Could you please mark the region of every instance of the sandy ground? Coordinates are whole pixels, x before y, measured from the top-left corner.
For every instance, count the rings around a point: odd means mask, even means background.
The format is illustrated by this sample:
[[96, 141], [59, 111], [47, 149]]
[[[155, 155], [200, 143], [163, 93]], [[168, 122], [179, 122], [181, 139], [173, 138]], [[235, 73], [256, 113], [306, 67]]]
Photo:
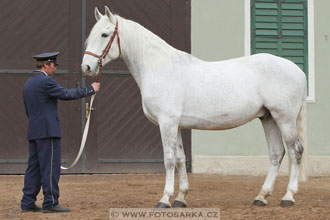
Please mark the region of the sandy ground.
[[[8, 176], [0, 174], [0, 219], [109, 219], [109, 208], [153, 208], [161, 197], [164, 185], [165, 174], [126, 174], [122, 175], [62, 175], [60, 182], [60, 204], [71, 209], [71, 213], [50, 214], [40, 213], [20, 213], [20, 201], [22, 196], [23, 176], [19, 175]], [[330, 177], [311, 177], [308, 183], [301, 183], [299, 192], [295, 197], [296, 202], [293, 207], [283, 208], [278, 205], [286, 189], [288, 177], [282, 176], [277, 179], [273, 195], [268, 198], [268, 205], [264, 207], [257, 207], [252, 205], [253, 200], [259, 191], [265, 177], [245, 176], [234, 176], [189, 174], [190, 190], [186, 198], [189, 208], [220, 208], [221, 219], [299, 219], [330, 219]], [[37, 204], [42, 205], [42, 193], [39, 194]]]

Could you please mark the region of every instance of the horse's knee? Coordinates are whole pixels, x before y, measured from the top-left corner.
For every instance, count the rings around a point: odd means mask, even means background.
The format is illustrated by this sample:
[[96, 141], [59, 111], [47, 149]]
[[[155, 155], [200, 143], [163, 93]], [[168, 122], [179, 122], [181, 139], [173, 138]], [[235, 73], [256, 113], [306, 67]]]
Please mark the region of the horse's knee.
[[175, 152], [173, 148], [174, 147], [168, 146], [170, 147], [164, 147], [164, 162], [165, 168], [174, 168], [176, 164], [176, 159]]
[[185, 164], [186, 162], [186, 158], [184, 154], [182, 155], [177, 155], [176, 162], [176, 163], [178, 167], [178, 168]]
[[176, 165], [176, 161], [175, 158], [165, 158], [164, 163], [166, 169], [174, 169]]

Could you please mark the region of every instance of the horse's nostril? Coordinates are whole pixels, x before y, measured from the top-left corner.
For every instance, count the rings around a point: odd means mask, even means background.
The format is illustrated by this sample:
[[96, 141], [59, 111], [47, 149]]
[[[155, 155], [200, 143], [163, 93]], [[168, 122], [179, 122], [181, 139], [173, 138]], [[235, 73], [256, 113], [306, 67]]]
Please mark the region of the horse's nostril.
[[87, 71], [90, 71], [90, 67], [91, 66], [87, 65]]

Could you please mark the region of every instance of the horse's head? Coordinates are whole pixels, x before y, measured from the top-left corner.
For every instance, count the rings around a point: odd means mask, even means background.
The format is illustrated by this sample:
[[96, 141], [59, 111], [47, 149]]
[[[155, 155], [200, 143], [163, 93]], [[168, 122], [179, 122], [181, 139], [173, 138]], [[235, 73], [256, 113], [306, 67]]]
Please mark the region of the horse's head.
[[113, 60], [117, 59], [121, 54], [119, 38], [118, 30], [117, 21], [115, 17], [111, 12], [107, 6], [105, 6], [105, 15], [102, 15], [96, 7], [95, 10], [95, 17], [97, 21], [92, 29], [88, 38], [86, 41], [86, 51], [81, 65], [83, 72], [90, 76], [96, 76], [99, 72], [99, 63], [101, 60], [101, 64], [104, 65]]

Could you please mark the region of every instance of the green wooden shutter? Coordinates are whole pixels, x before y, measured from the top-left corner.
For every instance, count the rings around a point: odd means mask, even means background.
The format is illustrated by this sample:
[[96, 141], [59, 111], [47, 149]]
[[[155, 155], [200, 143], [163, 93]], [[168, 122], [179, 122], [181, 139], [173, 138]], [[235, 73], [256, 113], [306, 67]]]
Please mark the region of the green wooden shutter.
[[308, 59], [307, 12], [307, 0], [251, 0], [251, 50], [252, 54], [259, 53], [269, 53], [286, 58], [294, 62], [305, 72], [308, 78]]

